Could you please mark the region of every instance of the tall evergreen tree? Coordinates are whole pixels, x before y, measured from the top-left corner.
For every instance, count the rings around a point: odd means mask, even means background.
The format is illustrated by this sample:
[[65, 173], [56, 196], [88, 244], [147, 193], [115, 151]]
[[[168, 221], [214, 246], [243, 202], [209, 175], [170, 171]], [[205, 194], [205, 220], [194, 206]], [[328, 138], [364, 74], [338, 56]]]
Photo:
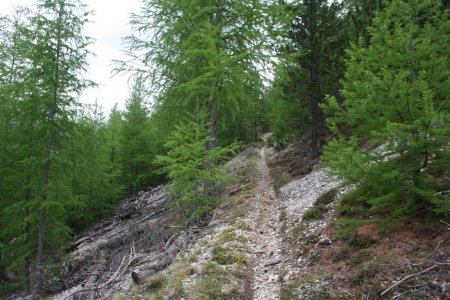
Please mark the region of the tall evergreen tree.
[[123, 122], [121, 126], [119, 156], [121, 171], [121, 182], [124, 187], [127, 194], [130, 195], [140, 190], [149, 186], [152, 182], [154, 168], [152, 162], [155, 154], [152, 148], [151, 128], [149, 125], [149, 112], [144, 101], [145, 97], [145, 92], [142, 81], [138, 80], [133, 87], [131, 95], [126, 104], [126, 109], [123, 115]]
[[[112, 162], [110, 155], [111, 144], [109, 140], [108, 124], [106, 124], [100, 107], [96, 103], [83, 108], [76, 120], [76, 125], [72, 136], [70, 140], [70, 146], [66, 151], [70, 153], [71, 163], [70, 167], [71, 185], [71, 190], [75, 200], [70, 208], [71, 212], [69, 222], [71, 228], [79, 231], [106, 214], [113, 208], [121, 192], [117, 179], [119, 170], [117, 163]], [[117, 140], [113, 146], [117, 148]], [[115, 133], [117, 139], [119, 132]]]
[[172, 133], [169, 138], [165, 146], [168, 150], [166, 155], [160, 155], [156, 157], [156, 163], [162, 167], [162, 171], [166, 172], [173, 183], [169, 190], [176, 200], [173, 206], [173, 210], [178, 214], [180, 223], [187, 224], [194, 222], [203, 217], [208, 213], [219, 203], [220, 199], [218, 188], [229, 182], [231, 178], [226, 174], [221, 165], [220, 162], [236, 152], [239, 144], [233, 144], [226, 147], [216, 147], [212, 149], [205, 148], [205, 144], [212, 138], [208, 132], [207, 115], [203, 110], [184, 122], [180, 123]]
[[387, 0], [345, 0], [346, 14], [348, 21], [349, 28], [346, 28], [349, 32], [351, 39], [357, 43], [361, 41], [365, 47], [369, 47], [370, 43], [370, 35], [368, 29], [372, 26], [375, 16], [377, 12], [381, 12], [389, 1]]
[[6, 59], [12, 68], [2, 70], [2, 78], [9, 77], [14, 88], [2, 95], [11, 97], [9, 104], [12, 111], [8, 120], [10, 129], [14, 134], [14, 138], [7, 141], [2, 155], [11, 150], [15, 152], [14, 160], [17, 165], [11, 169], [17, 176], [17, 194], [14, 199], [22, 198], [22, 201], [16, 201], [2, 210], [2, 214], [10, 219], [12, 215], [25, 213], [22, 226], [15, 222], [8, 223], [5, 230], [2, 234], [4, 239], [16, 240], [15, 251], [20, 254], [10, 254], [12, 249], [5, 249], [10, 259], [9, 267], [20, 264], [24, 257], [19, 253], [27, 253], [25, 260], [30, 262], [32, 255], [36, 255], [36, 269], [34, 281], [36, 285], [34, 292], [35, 297], [41, 296], [44, 289], [44, 276], [47, 257], [46, 253], [58, 252], [69, 232], [65, 225], [67, 200], [71, 198], [71, 194], [67, 171], [69, 162], [64, 152], [73, 129], [76, 97], [89, 83], [78, 76], [84, 70], [89, 40], [82, 35], [82, 29], [88, 14], [84, 12], [83, 7], [78, 1], [42, 0], [37, 3], [36, 11], [24, 16], [26, 27], [15, 21], [10, 49], [13, 54], [10, 60]]
[[[304, 0], [285, 4], [292, 17], [292, 21], [287, 32], [288, 43], [283, 50], [289, 54], [292, 70], [288, 72], [290, 79], [282, 85], [286, 87], [290, 85], [298, 87], [297, 92], [300, 99], [299, 105], [310, 108], [309, 120], [312, 144], [312, 158], [317, 158], [319, 154], [319, 137], [324, 125], [324, 116], [319, 106], [327, 94], [338, 96], [339, 81], [342, 77], [344, 69], [344, 51], [348, 42], [344, 30], [344, 22], [342, 14], [342, 5], [335, 2], [330, 4], [325, 0]], [[287, 71], [279, 69], [283, 72]]]
[[186, 111], [194, 112], [203, 107], [207, 109], [210, 117], [210, 130], [211, 140], [207, 142], [209, 148], [217, 147], [220, 122], [235, 120], [239, 112], [246, 113], [252, 112], [252, 101], [258, 98], [258, 90], [261, 86], [257, 66], [258, 62], [263, 63], [262, 47], [263, 38], [261, 25], [264, 19], [262, 1], [231, 1], [195, 0], [185, 1], [149, 0], [144, 2], [144, 7], [141, 14], [132, 16], [132, 24], [137, 33], [127, 38], [131, 62], [121, 64], [117, 70], [131, 70], [139, 73], [150, 80], [158, 101], [167, 102], [159, 106], [160, 109], [169, 109], [181, 115]]
[[78, 94], [87, 86], [87, 82], [81, 79], [78, 74], [85, 69], [87, 52], [86, 47], [90, 41], [82, 35], [83, 25], [86, 21], [87, 12], [82, 10], [83, 6], [78, 0], [42, 0], [38, 5], [38, 14], [34, 20], [36, 27], [35, 51], [32, 63], [37, 63], [37, 81], [40, 92], [39, 98], [42, 98], [44, 106], [43, 114], [43, 132], [46, 138], [46, 149], [43, 156], [44, 160], [42, 182], [42, 186], [39, 192], [40, 196], [39, 213], [39, 227], [36, 262], [37, 268], [36, 296], [42, 296], [44, 289], [45, 263], [45, 236], [47, 221], [47, 207], [53, 203], [60, 207], [61, 197], [66, 194], [66, 189], [63, 175], [55, 172], [64, 172], [57, 164], [55, 154], [64, 149], [57, 149], [64, 144], [65, 132], [70, 129], [70, 115], [76, 101], [74, 97]]
[[123, 121], [122, 116], [122, 112], [117, 109], [117, 103], [112, 109], [109, 115], [108, 120], [105, 126], [105, 138], [107, 161], [107, 169], [109, 184], [114, 190], [113, 194], [121, 194], [123, 188], [120, 182], [120, 174], [121, 170], [120, 161], [120, 151], [121, 133]]

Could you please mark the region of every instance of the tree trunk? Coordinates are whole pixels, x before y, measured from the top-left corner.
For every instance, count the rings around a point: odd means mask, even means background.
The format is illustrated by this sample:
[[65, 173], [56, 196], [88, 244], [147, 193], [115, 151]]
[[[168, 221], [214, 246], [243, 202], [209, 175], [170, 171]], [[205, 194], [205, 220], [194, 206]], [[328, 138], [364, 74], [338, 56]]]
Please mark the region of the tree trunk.
[[311, 124], [311, 135], [312, 155], [312, 159], [315, 159], [319, 157], [319, 147], [318, 143], [319, 133], [319, 103], [321, 94], [320, 81], [320, 62], [318, 44], [320, 30], [317, 18], [317, 13], [319, 2], [313, 1], [309, 4], [308, 8], [310, 16], [309, 15], [310, 47], [310, 93], [311, 91], [310, 100]]
[[[39, 213], [39, 223], [38, 244], [37, 251], [36, 266], [37, 264], [36, 271], [36, 283], [35, 298], [38, 299], [42, 297], [44, 292], [44, 278], [45, 274], [44, 253], [45, 228], [45, 217], [46, 217], [44, 208], [40, 208]], [[41, 201], [43, 202], [45, 199], [44, 195]]]
[[311, 133], [312, 155], [312, 159], [314, 159], [318, 158], [319, 154], [318, 139], [319, 124], [318, 111], [318, 97], [317, 97], [314, 92], [311, 97], [311, 101], [310, 106], [311, 104]]
[[[24, 266], [25, 288], [27, 295], [29, 295], [32, 293], [31, 274], [31, 255], [32, 254], [28, 253], [25, 257]], [[32, 176], [28, 175], [26, 181], [27, 187], [25, 193], [25, 204], [27, 204], [31, 199], [31, 189], [30, 187], [31, 177]], [[30, 225], [29, 221], [25, 221], [25, 240], [24, 242], [27, 246], [30, 241]], [[30, 213], [29, 209], [27, 207], [26, 212], [26, 216], [28, 217]]]
[[63, 8], [63, 4], [61, 4], [58, 17], [57, 45], [55, 55], [55, 65], [53, 89], [49, 119], [50, 125], [48, 136], [46, 154], [46, 160], [44, 165], [43, 180], [43, 190], [41, 194], [41, 206], [39, 210], [39, 226], [38, 241], [36, 263], [36, 286], [35, 297], [42, 297], [44, 290], [45, 264], [44, 259], [45, 233], [46, 214], [44, 204], [47, 198], [47, 189], [49, 185], [49, 180], [51, 159], [53, 144], [53, 133], [55, 125], [55, 119], [57, 107], [57, 102], [59, 83], [59, 66], [61, 47], [61, 30], [60, 25], [62, 21]]
[[218, 114], [216, 101], [211, 102], [210, 115], [210, 139], [207, 144], [206, 146], [207, 150], [210, 150], [216, 148], [218, 143], [217, 144], [218, 130]]
[[[25, 288], [27, 295], [32, 295], [31, 265], [32, 259], [32, 255], [29, 251], [25, 257], [24, 266]], [[28, 205], [32, 198], [31, 179], [32, 179], [31, 174], [27, 174], [25, 182], [26, 182], [26, 187], [25, 191], [24, 200], [26, 206], [26, 217], [29, 217], [30, 213], [31, 213]], [[25, 240], [24, 242], [27, 247], [31, 240], [30, 234], [31, 226], [30, 221], [25, 220]], [[30, 130], [29, 135], [28, 146], [31, 146], [33, 141], [33, 131], [34, 123], [32, 120], [30, 123]], [[32, 154], [30, 149], [27, 158], [30, 159]]]

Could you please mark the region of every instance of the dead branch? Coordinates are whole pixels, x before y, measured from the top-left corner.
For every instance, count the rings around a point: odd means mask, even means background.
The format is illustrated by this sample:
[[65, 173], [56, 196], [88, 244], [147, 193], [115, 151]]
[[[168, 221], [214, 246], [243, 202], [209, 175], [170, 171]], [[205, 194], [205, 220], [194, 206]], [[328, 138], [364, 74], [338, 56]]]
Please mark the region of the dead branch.
[[440, 222], [448, 226], [449, 228], [448, 229], [450, 230], [450, 224], [442, 220], [440, 220]]
[[167, 249], [170, 244], [171, 244], [173, 240], [178, 234], [177, 232], [176, 234], [172, 235], [167, 241], [164, 247], [164, 249]]
[[132, 271], [131, 275], [133, 282], [137, 284], [141, 284], [146, 278], [152, 275], [161, 270], [171, 263], [176, 256], [178, 252], [187, 246], [190, 236], [188, 232], [183, 232], [178, 236], [177, 236], [173, 242], [168, 246], [166, 250], [159, 255], [147, 266], [143, 270], [139, 271]]
[[265, 264], [264, 266], [267, 267], [279, 264], [283, 261], [280, 259], [276, 259], [274, 260], [273, 260]]
[[116, 279], [120, 273], [120, 271], [125, 260], [127, 256], [125, 255], [122, 260], [121, 263], [116, 271], [110, 278], [108, 281], [100, 285], [99, 284], [99, 289], [100, 288], [104, 287], [108, 285]]
[[415, 277], [427, 272], [428, 272], [434, 269], [439, 266], [436, 264], [426, 269], [416, 273], [412, 274], [409, 275], [405, 277], [399, 281], [392, 285], [383, 292], [381, 293], [381, 297], [382, 296], [392, 289], [400, 284], [405, 281], [413, 277]]
[[164, 208], [147, 216], [137, 221], [136, 224], [140, 223], [147, 220], [152, 217], [166, 210], [167, 209], [165, 206]]

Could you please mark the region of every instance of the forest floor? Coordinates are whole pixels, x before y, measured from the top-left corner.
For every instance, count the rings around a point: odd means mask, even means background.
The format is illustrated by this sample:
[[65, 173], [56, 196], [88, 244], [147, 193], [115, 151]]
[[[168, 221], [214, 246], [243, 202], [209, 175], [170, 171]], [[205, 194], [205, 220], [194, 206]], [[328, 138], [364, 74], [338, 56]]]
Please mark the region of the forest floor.
[[60, 293], [56, 293], [48, 299], [239, 299], [271, 300], [310, 299], [450, 299], [450, 220], [442, 220], [429, 224], [417, 216], [401, 221], [382, 234], [375, 223], [366, 224], [347, 236], [339, 235], [339, 220], [343, 219], [339, 212], [340, 201], [355, 187], [343, 185], [315, 160], [311, 160], [311, 149], [306, 137], [280, 151], [276, 151], [266, 144], [270, 134], [265, 134], [261, 142], [249, 146], [225, 165], [228, 171], [237, 180], [223, 192], [224, 200], [209, 220], [180, 231], [173, 217], [167, 208], [171, 201], [164, 196], [164, 189], [158, 188], [124, 200], [116, 215], [104, 220], [82, 236], [70, 248], [72, 253]]
[[[272, 178], [284, 209], [283, 215], [282, 236], [283, 248], [288, 250], [283, 253], [289, 270], [280, 276], [281, 285], [280, 300], [301, 299], [450, 299], [450, 220], [446, 219], [429, 220], [419, 214], [399, 220], [385, 230], [381, 230], [378, 216], [365, 217], [356, 213], [350, 216], [343, 214], [340, 209], [343, 198], [348, 197], [355, 186], [342, 184], [311, 159], [307, 137], [270, 156], [269, 162]], [[345, 234], [341, 232], [343, 222], [350, 222], [352, 218], [362, 218], [365, 224]]]

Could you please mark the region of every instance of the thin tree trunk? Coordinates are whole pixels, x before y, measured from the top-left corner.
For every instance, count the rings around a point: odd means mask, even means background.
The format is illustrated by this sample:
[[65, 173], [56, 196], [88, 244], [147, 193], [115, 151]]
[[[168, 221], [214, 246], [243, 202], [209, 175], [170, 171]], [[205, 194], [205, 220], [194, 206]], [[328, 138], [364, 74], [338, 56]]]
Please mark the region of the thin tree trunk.
[[[25, 257], [24, 266], [25, 288], [27, 295], [31, 295], [32, 291], [31, 269], [32, 255], [29, 251]], [[31, 183], [31, 174], [29, 173], [26, 177], [26, 187], [25, 191], [24, 200], [26, 206], [26, 217], [30, 216], [30, 208], [26, 205], [31, 201], [32, 197], [32, 190], [30, 185]], [[24, 243], [27, 247], [31, 239], [30, 235], [31, 225], [29, 220], [25, 220], [25, 239]], [[30, 130], [29, 134], [28, 147], [31, 147], [33, 140], [33, 132], [34, 122], [35, 121], [31, 120], [30, 125]], [[28, 161], [31, 157], [31, 149], [28, 149]]]
[[55, 58], [55, 68], [54, 75], [53, 92], [51, 102], [51, 109], [49, 118], [50, 126], [48, 137], [46, 153], [46, 158], [43, 175], [43, 190], [41, 194], [41, 207], [39, 210], [39, 228], [37, 252], [36, 263], [37, 266], [36, 273], [37, 278], [36, 283], [36, 291], [35, 296], [40, 297], [43, 295], [44, 291], [45, 261], [44, 260], [45, 232], [46, 212], [43, 206], [47, 198], [47, 190], [49, 183], [49, 179], [53, 141], [53, 134], [55, 123], [55, 119], [57, 107], [57, 102], [59, 83], [59, 67], [61, 47], [61, 26], [63, 10], [63, 5], [62, 3], [59, 12], [58, 20], [57, 43]]
[[[25, 257], [24, 266], [25, 286], [25, 290], [28, 296], [32, 293], [31, 269], [31, 255], [29, 252]], [[30, 226], [29, 222], [26, 222], [25, 227], [25, 244], [28, 244], [30, 240]]]
[[[25, 289], [27, 294], [29, 295], [32, 293], [31, 272], [31, 255], [32, 254], [28, 253], [25, 257], [24, 267], [25, 285]], [[31, 187], [29, 186], [31, 182], [31, 177], [32, 176], [28, 175], [26, 181], [27, 189], [26, 187], [25, 196], [25, 204], [29, 203], [31, 199]], [[27, 246], [30, 241], [30, 223], [29, 221], [25, 221], [25, 240], [24, 242]], [[26, 212], [27, 218], [30, 212], [27, 206]]]
[[318, 139], [318, 129], [319, 125], [318, 110], [318, 97], [315, 91], [311, 97], [311, 104], [310, 102], [311, 108], [311, 133], [312, 155], [313, 160], [319, 156]]
[[[218, 143], [218, 113], [217, 100], [214, 99], [214, 93], [212, 93], [210, 99], [209, 106], [210, 104], [210, 139], [206, 145], [206, 149], [209, 150], [216, 148]], [[221, 27], [223, 9], [223, 5], [222, 1], [216, 1], [217, 10], [215, 15], [213, 14], [210, 15], [211, 23], [218, 27]], [[217, 52], [219, 52], [221, 47], [220, 43], [216, 44]], [[219, 77], [217, 81], [218, 85], [219, 90], [221, 85], [221, 80]], [[221, 32], [221, 29], [218, 31]]]
[[310, 101], [311, 123], [311, 133], [312, 155], [312, 159], [318, 158], [319, 154], [319, 147], [318, 143], [319, 131], [319, 108], [318, 106], [320, 98], [320, 67], [318, 53], [317, 36], [319, 34], [318, 30], [317, 17], [317, 7], [318, 3], [314, 1], [309, 4], [310, 22], [310, 45], [311, 49], [310, 72], [311, 96]]
[[218, 143], [217, 144], [218, 132], [218, 116], [217, 105], [215, 101], [211, 104], [210, 119], [210, 139], [207, 144], [207, 150], [210, 150], [216, 148]]

